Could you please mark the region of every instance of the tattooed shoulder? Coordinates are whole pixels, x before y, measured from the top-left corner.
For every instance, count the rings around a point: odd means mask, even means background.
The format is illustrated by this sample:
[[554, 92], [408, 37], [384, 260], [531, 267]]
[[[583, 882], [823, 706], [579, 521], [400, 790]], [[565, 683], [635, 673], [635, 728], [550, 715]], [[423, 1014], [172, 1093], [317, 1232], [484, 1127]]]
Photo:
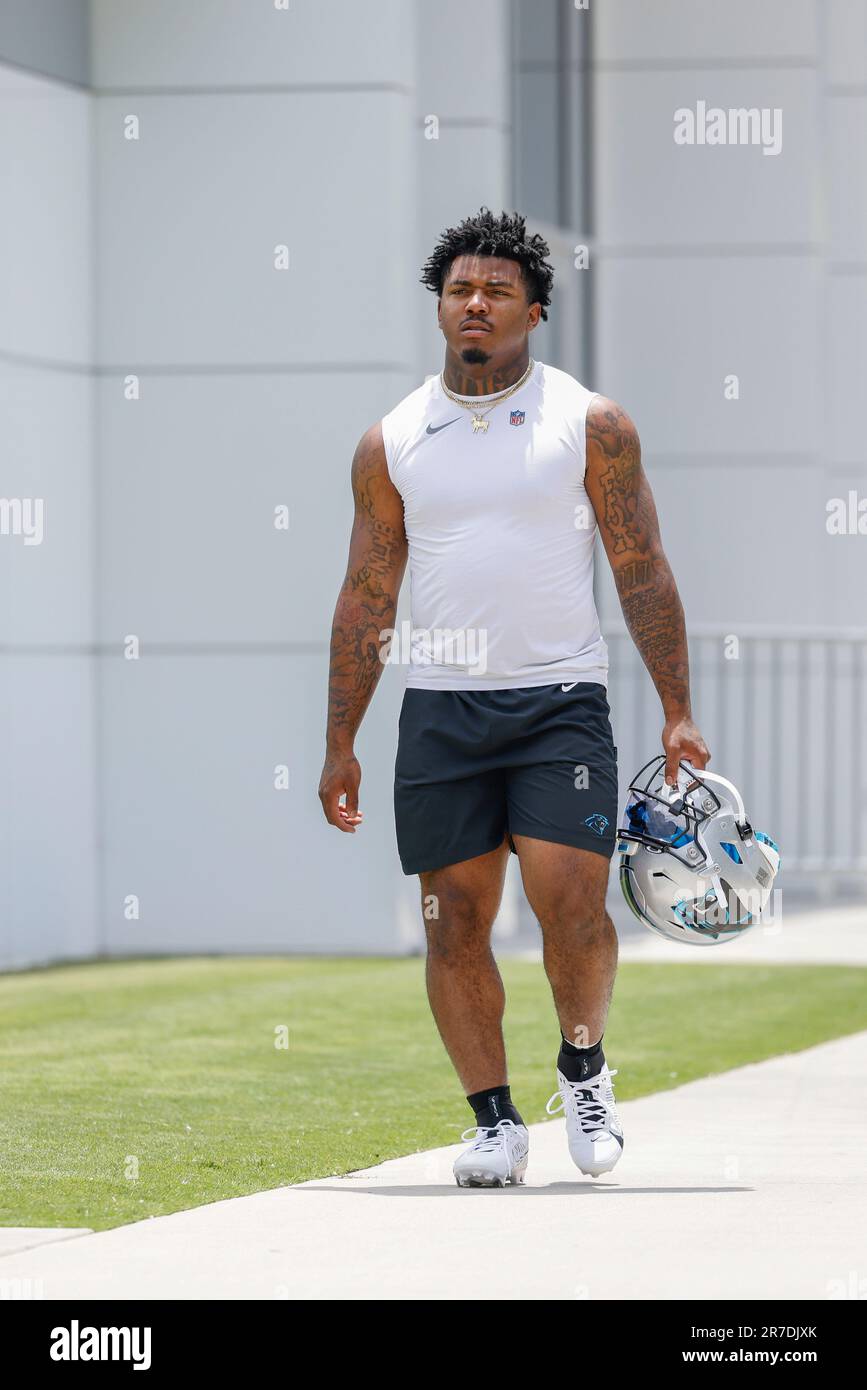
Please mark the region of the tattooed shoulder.
[[361, 438], [356, 448], [352, 463], [351, 476], [353, 493], [358, 508], [373, 517], [375, 513], [375, 502], [374, 497], [377, 482], [388, 475], [381, 426], [378, 422], [369, 428]]
[[588, 448], [588, 460], [592, 450], [600, 460], [619, 461], [638, 464], [640, 458], [640, 445], [636, 428], [632, 420], [620, 405], [606, 397], [597, 395], [589, 404], [586, 419], [586, 436]]

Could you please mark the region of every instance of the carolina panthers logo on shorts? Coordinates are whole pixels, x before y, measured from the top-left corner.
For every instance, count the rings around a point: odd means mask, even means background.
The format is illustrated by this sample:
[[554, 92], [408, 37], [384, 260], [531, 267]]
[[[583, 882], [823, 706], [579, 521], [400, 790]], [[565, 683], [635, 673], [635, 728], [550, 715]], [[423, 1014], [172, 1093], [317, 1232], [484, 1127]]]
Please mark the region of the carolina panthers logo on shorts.
[[585, 819], [584, 824], [600, 836], [604, 835], [605, 831], [609, 825], [609, 819], [600, 813], [595, 813]]

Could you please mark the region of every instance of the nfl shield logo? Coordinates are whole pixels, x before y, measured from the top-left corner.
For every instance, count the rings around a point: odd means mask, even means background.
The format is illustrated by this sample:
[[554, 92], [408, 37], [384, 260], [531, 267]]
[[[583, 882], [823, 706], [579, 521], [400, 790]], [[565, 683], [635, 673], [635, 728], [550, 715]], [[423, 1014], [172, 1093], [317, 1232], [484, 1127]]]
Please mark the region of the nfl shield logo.
[[519, 426], [523, 424], [525, 419], [525, 411], [521, 410], [512, 410], [510, 414], [510, 425], [515, 426]]

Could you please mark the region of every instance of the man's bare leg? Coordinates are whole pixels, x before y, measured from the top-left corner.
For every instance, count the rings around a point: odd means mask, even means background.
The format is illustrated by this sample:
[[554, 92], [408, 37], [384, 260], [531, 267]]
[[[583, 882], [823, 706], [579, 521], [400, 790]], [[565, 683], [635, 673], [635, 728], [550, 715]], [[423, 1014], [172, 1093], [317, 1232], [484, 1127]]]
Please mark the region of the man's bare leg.
[[507, 1084], [507, 1072], [502, 1027], [505, 1000], [504, 987], [490, 947], [491, 929], [500, 905], [509, 853], [507, 838], [491, 853], [420, 875], [423, 914], [428, 946], [426, 978], [429, 1001], [440, 1034], [467, 1096]]
[[518, 854], [525, 893], [542, 929], [544, 962], [563, 1036], [577, 1048], [594, 1046], [604, 1033], [617, 965], [618, 945], [614, 924], [604, 908], [610, 862], [594, 852], [516, 834], [513, 838]]
[[585, 850], [515, 835], [525, 891], [542, 928], [544, 960], [563, 1036], [556, 1062], [560, 1103], [564, 1113], [569, 1152], [579, 1170], [594, 1179], [612, 1170], [622, 1156], [624, 1140], [613, 1092], [610, 1072], [601, 1046], [616, 970], [618, 947], [614, 926], [604, 907], [610, 862], [604, 856]]

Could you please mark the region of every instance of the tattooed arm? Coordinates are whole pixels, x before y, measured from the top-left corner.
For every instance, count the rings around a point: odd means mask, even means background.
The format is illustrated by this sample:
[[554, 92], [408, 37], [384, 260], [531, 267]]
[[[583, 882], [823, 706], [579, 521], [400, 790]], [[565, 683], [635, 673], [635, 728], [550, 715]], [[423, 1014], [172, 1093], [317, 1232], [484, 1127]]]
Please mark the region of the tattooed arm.
[[685, 757], [700, 771], [711, 757], [691, 715], [687, 642], [683, 610], [673, 576], [662, 547], [655, 504], [641, 461], [639, 437], [629, 416], [612, 400], [596, 395], [587, 410], [585, 487], [594, 507], [599, 528], [612, 570], [627, 628], [653, 680], [663, 706], [665, 721], [662, 740], [666, 756], [666, 781], [675, 785], [678, 760]]
[[[355, 509], [346, 575], [337, 600], [332, 627], [325, 762], [318, 793], [328, 822], [352, 834], [363, 817], [357, 808], [361, 769], [353, 751], [354, 738], [382, 672], [382, 630], [393, 627], [399, 591], [406, 565], [407, 549], [402, 498], [389, 477], [380, 424], [375, 424], [361, 438], [353, 458], [351, 475]], [[339, 797], [346, 792], [346, 808], [339, 806]]]

